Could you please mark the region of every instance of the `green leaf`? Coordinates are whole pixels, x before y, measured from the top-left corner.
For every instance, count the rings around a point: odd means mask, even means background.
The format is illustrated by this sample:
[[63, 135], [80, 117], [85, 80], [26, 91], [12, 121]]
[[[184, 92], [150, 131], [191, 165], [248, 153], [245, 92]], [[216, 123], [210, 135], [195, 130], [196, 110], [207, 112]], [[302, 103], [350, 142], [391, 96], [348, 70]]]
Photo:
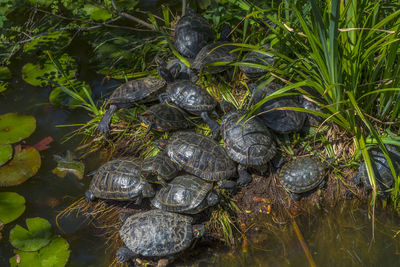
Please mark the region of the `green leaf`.
[[108, 10], [89, 4], [85, 5], [84, 4], [83, 10], [91, 19], [99, 21], [105, 21], [111, 18], [112, 16], [112, 15]]
[[27, 252], [16, 250], [13, 251], [19, 256], [20, 261], [18, 264], [16, 261], [16, 257], [11, 257], [9, 260], [11, 267], [61, 267], [65, 266], [68, 261], [70, 255], [69, 246], [68, 242], [64, 239], [60, 237], [57, 237], [47, 246], [43, 248], [37, 252]]
[[36, 127], [36, 121], [34, 117], [29, 115], [23, 115], [15, 113], [8, 113], [0, 116], [0, 144], [8, 144], [18, 142], [28, 137], [35, 131]]
[[5, 163], [9, 161], [12, 157], [13, 152], [12, 147], [12, 146], [8, 144], [6, 145], [0, 145], [0, 166], [4, 165]]
[[0, 186], [12, 186], [20, 184], [24, 182], [36, 174], [41, 165], [41, 158], [39, 152], [35, 148], [31, 147], [30, 148], [24, 149], [19, 152], [15, 154], [14, 158], [7, 164], [1, 167], [0, 168]]
[[25, 201], [24, 197], [16, 193], [12, 192], [0, 192], [0, 219], [1, 223], [6, 224], [11, 222], [18, 218], [18, 217], [22, 215], [25, 210]]
[[71, 39], [70, 33], [66, 31], [55, 31], [39, 37], [29, 42], [24, 45], [24, 51], [27, 53], [32, 53], [36, 51], [41, 50], [43, 51], [48, 50], [54, 52], [56, 52], [67, 46]]
[[0, 66], [0, 80], [6, 80], [11, 79], [12, 75], [11, 76], [11, 71], [6, 67], [4, 67]]
[[[63, 106], [67, 107], [72, 108], [76, 107], [82, 104], [82, 101], [77, 98], [72, 97], [65, 92], [64, 91], [61, 87], [57, 87], [51, 91], [49, 98], [50, 103], [55, 106]], [[85, 87], [87, 91], [90, 96], [91, 92], [89, 85], [82, 81], [74, 80], [75, 81], [70, 81], [72, 85], [76, 92], [73, 92], [78, 95], [83, 99], [87, 98], [86, 97], [86, 94], [84, 90]]]
[[36, 251], [46, 246], [50, 242], [52, 234], [52, 228], [50, 223], [45, 219], [38, 217], [34, 218], [27, 218], [26, 220], [27, 230], [19, 225], [16, 225], [10, 232], [10, 243], [16, 248], [22, 251]]
[[54, 1], [52, 0], [27, 0], [34, 5], [38, 5], [40, 6], [47, 7]]

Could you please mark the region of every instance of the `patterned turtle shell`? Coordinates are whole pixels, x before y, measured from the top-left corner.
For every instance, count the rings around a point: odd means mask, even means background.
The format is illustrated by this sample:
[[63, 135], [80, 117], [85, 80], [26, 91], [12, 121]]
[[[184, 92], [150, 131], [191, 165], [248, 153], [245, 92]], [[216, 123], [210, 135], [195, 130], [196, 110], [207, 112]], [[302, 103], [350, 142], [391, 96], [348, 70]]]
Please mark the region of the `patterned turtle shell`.
[[147, 257], [154, 257], [171, 255], [182, 251], [190, 246], [194, 237], [193, 234], [192, 219], [191, 217], [155, 209], [145, 212], [135, 214], [127, 218], [120, 230], [120, 237], [127, 247], [135, 254]]
[[[254, 51], [253, 51], [248, 54], [245, 57], [242, 62], [268, 66], [273, 66], [274, 62], [274, 57], [271, 56], [267, 54]], [[244, 72], [248, 78], [257, 78], [267, 73], [266, 69], [249, 66], [239, 66], [240, 70]], [[269, 46], [266, 47], [269, 48]]]
[[158, 191], [156, 195], [151, 202], [156, 208], [168, 211], [191, 214], [195, 214], [200, 212], [209, 206], [208, 204], [209, 194], [213, 194], [217, 200], [217, 196], [211, 191], [213, 187], [212, 183], [207, 182], [195, 176], [189, 175], [183, 175], [175, 178], [165, 187]]
[[296, 158], [283, 166], [280, 172], [279, 179], [283, 187], [289, 192], [298, 194], [309, 191], [319, 186], [323, 182], [324, 178], [324, 167], [319, 160], [313, 157]]
[[169, 181], [176, 177], [179, 173], [180, 169], [175, 163], [171, 161], [166, 152], [162, 152], [155, 156], [146, 158], [143, 162], [142, 167], [142, 172], [146, 179], [151, 182], [158, 183], [163, 183], [163, 181]]
[[268, 128], [258, 117], [252, 118], [243, 123], [243, 121], [239, 122], [239, 119], [246, 113], [243, 111], [233, 111], [224, 116], [221, 125], [223, 138], [228, 155], [235, 161], [246, 166], [257, 166], [265, 164], [276, 154], [276, 145]]
[[154, 196], [154, 192], [150, 189], [151, 187], [141, 174], [141, 160], [137, 159], [132, 159], [125, 158], [121, 159], [117, 159], [107, 162], [100, 167], [91, 181], [88, 192], [96, 198], [120, 200], [130, 200], [142, 194], [144, 190], [151, 190]]
[[212, 43], [203, 47], [197, 55], [193, 63], [192, 68], [199, 71], [202, 69], [209, 73], [218, 73], [226, 70], [230, 67], [229, 65], [213, 66], [205, 66], [208, 64], [218, 62], [232, 62], [236, 60], [238, 55], [236, 52], [230, 52], [237, 47], [230, 45], [226, 42], [221, 41], [219, 42]]
[[167, 152], [169, 157], [186, 171], [202, 178], [206, 180], [213, 181], [225, 180], [230, 178], [236, 174], [236, 164], [229, 157], [224, 148], [220, 146], [218, 142], [210, 138], [203, 135], [191, 132], [178, 132], [173, 135], [167, 147]]

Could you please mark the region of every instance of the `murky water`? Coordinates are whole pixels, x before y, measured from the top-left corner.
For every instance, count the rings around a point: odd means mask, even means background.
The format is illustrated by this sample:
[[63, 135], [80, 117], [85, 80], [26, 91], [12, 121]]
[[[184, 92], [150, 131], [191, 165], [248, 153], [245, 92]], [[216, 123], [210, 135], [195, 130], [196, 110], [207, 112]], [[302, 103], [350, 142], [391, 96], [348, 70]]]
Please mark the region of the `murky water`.
[[[64, 153], [68, 149], [73, 150], [81, 141], [76, 138], [64, 144], [61, 143], [65, 134], [73, 129], [55, 127], [64, 124], [85, 122], [88, 118], [84, 110], [67, 110], [54, 108], [47, 102], [50, 89], [33, 87], [25, 83], [19, 75], [21, 67], [30, 59], [15, 57], [11, 66], [14, 77], [8, 90], [0, 96], [0, 114], [11, 112], [19, 112], [33, 115], [37, 120], [37, 131], [24, 142], [34, 145], [44, 137], [51, 136], [55, 139], [50, 149], [41, 152], [42, 164], [38, 174], [20, 186], [0, 189], [0, 191], [13, 191], [25, 196], [27, 203], [26, 211], [18, 220], [6, 226], [2, 232], [4, 237], [0, 242], [0, 266], [8, 266], [8, 259], [13, 255], [12, 248], [8, 241], [9, 230], [16, 224], [23, 224], [26, 218], [39, 216], [47, 219], [52, 223], [54, 231], [66, 238], [70, 245], [71, 256], [67, 266], [108, 266], [106, 259], [106, 247], [103, 239], [97, 236], [95, 231], [79, 219], [73, 218], [62, 221], [63, 233], [56, 227], [55, 218], [60, 211], [82, 196], [90, 179], [85, 178], [81, 181], [70, 175], [65, 178], [58, 178], [50, 172], [56, 165], [52, 155]], [[349, 203], [325, 212], [298, 217], [296, 221], [304, 237], [313, 258], [318, 266], [400, 266], [400, 238], [396, 235], [400, 229], [400, 218], [387, 211], [376, 210], [375, 236], [373, 241], [371, 221], [368, 216], [367, 205], [354, 207]], [[281, 230], [272, 230], [261, 222], [257, 232], [249, 236], [249, 245], [247, 253], [239, 249], [233, 252], [226, 248], [219, 249], [202, 247], [198, 256], [188, 261], [179, 261], [177, 265], [212, 266], [307, 266], [309, 263], [291, 225]], [[78, 40], [69, 53], [80, 57], [81, 77], [89, 83], [97, 96], [111, 84], [100, 86], [101, 77], [91, 72], [83, 52], [90, 48]], [[150, 9], [167, 1], [142, 1], [141, 7]], [[99, 165], [94, 157], [90, 161], [86, 161], [88, 171]]]

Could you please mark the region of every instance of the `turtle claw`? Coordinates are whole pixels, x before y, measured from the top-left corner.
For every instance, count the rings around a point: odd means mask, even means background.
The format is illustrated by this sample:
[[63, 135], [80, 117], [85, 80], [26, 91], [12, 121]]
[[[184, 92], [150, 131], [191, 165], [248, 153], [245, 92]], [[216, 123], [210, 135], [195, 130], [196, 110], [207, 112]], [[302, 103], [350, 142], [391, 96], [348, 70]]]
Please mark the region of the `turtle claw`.
[[109, 132], [110, 130], [110, 128], [108, 124], [102, 120], [101, 121], [98, 126], [97, 129], [100, 133], [105, 134]]
[[87, 203], [89, 203], [94, 200], [95, 197], [94, 197], [93, 193], [89, 192], [91, 191], [86, 191], [85, 194], [85, 199]]

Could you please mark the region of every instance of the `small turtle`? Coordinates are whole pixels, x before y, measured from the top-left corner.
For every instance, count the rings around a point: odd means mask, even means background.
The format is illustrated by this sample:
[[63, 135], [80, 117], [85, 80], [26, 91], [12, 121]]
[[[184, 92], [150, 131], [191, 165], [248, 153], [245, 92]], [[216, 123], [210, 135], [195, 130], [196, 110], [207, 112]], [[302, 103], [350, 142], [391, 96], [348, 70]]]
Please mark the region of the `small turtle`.
[[188, 128], [195, 126], [188, 118], [188, 114], [179, 108], [170, 104], [164, 102], [160, 104], [154, 105], [148, 108], [145, 112], [141, 113], [138, 117], [142, 125], [148, 129], [147, 132], [153, 129], [154, 130], [162, 132]]
[[[167, 64], [158, 54], [155, 58], [157, 65], [167, 69], [171, 75], [174, 80], [193, 80], [193, 81], [197, 80], [197, 77], [195, 77], [195, 73], [186, 65], [179, 59], [178, 58], [174, 58], [170, 60], [169, 59]], [[189, 58], [184, 58], [189, 62], [190, 66], [193, 62], [193, 60]]]
[[118, 200], [124, 201], [125, 200], [136, 200], [136, 204], [140, 204], [143, 197], [153, 197], [155, 193], [152, 187], [141, 174], [141, 165], [142, 161], [138, 159], [132, 159], [124, 158], [122, 159], [117, 159], [107, 162], [100, 167], [96, 172], [90, 183], [89, 190], [85, 192], [85, 198], [87, 202], [93, 201], [96, 198]]
[[295, 200], [299, 200], [302, 193], [306, 192], [318, 187], [322, 188], [325, 184], [324, 177], [324, 172], [325, 166], [318, 160], [314, 157], [304, 157], [295, 159], [287, 163], [282, 167], [280, 172], [279, 177], [280, 182], [284, 188], [291, 196]]
[[208, 64], [220, 62], [232, 62], [236, 60], [238, 56], [238, 52], [232, 52], [233, 49], [238, 48], [229, 44], [229, 39], [230, 27], [227, 25], [225, 25], [222, 31], [221, 36], [221, 41], [211, 43], [203, 47], [196, 56], [192, 65], [192, 69], [198, 72], [202, 70], [213, 74], [221, 72], [226, 70], [230, 68], [230, 65], [211, 66], [207, 66]]
[[174, 31], [174, 40], [175, 46], [178, 52], [186, 57], [194, 58], [203, 46], [204, 46], [208, 43], [214, 39], [212, 27], [204, 17], [196, 13], [193, 9], [187, 8], [185, 16], [180, 19], [175, 26]]
[[192, 225], [193, 220], [191, 217], [156, 209], [145, 212], [135, 214], [126, 218], [120, 230], [120, 236], [126, 247], [123, 247], [118, 250], [116, 255], [119, 262], [126, 262], [137, 257], [158, 258], [169, 257], [177, 254], [190, 247], [194, 239], [202, 236], [205, 232], [204, 225]]
[[155, 78], [146, 77], [144, 78], [133, 80], [119, 86], [112, 94], [105, 105], [109, 108], [103, 116], [97, 128], [100, 132], [105, 133], [109, 132], [109, 127], [113, 113], [120, 108], [126, 108], [130, 107], [135, 103], [142, 103], [154, 101], [157, 99], [158, 92], [166, 85], [166, 81]]
[[239, 110], [228, 113], [225, 115], [221, 123], [221, 129], [226, 151], [230, 157], [232, 159], [239, 164], [238, 169], [239, 178], [237, 182], [239, 185], [244, 186], [251, 182], [251, 177], [247, 170], [247, 166], [258, 166], [265, 165], [276, 153], [276, 146], [271, 133], [267, 126], [257, 117], [248, 120], [244, 122], [240, 118], [245, 115], [244, 111]]
[[[274, 57], [269, 54], [255, 51], [251, 52], [245, 56], [242, 62], [255, 64], [267, 66], [273, 66], [274, 62]], [[242, 65], [238, 68], [245, 73], [247, 77], [251, 79], [260, 77], [265, 74], [267, 73], [267, 69], [261, 68], [250, 66], [248, 66]], [[268, 49], [269, 49], [269, 45], [262, 47]]]
[[[301, 130], [304, 124], [306, 117], [305, 113], [291, 110], [278, 110], [268, 111], [275, 108], [286, 107], [293, 107], [300, 108], [302, 107], [297, 98], [293, 96], [285, 96], [273, 99], [266, 102], [259, 108], [260, 115], [259, 116], [266, 124], [269, 128], [278, 133], [286, 133], [297, 132]], [[253, 84], [249, 85], [252, 89], [253, 103], [257, 103], [265, 97], [278, 90], [282, 88], [282, 86], [278, 84], [274, 83], [270, 83], [265, 88], [259, 88]]]
[[169, 141], [165, 142], [167, 146], [166, 150], [171, 160], [177, 164], [184, 170], [205, 180], [211, 182], [216, 180], [221, 187], [233, 189], [236, 185], [236, 183], [232, 181], [228, 181], [228, 179], [236, 175], [236, 164], [229, 157], [223, 147], [221, 147], [217, 141], [203, 135], [192, 132], [176, 132]]
[[216, 192], [212, 190], [213, 188], [212, 183], [207, 182], [195, 176], [189, 175], [183, 175], [175, 178], [165, 187], [160, 190], [152, 200], [153, 206], [159, 209], [174, 212], [189, 214], [196, 214], [211, 206], [215, 205], [218, 201], [218, 196]]
[[200, 115], [204, 122], [208, 124], [213, 134], [214, 139], [217, 139], [219, 135], [219, 124], [213, 120], [209, 117], [208, 113], [216, 114], [215, 109], [217, 102], [207, 91], [207, 90], [198, 86], [194, 83], [188, 80], [180, 80], [174, 81], [170, 72], [165, 68], [162, 65], [158, 67], [159, 75], [164, 78], [168, 83], [165, 93], [159, 94], [160, 102], [164, 102], [166, 100], [171, 102], [177, 106], [188, 112], [196, 115]]
[[[389, 164], [382, 152], [375, 150], [371, 150], [370, 157], [376, 181], [377, 189], [380, 191], [384, 191], [389, 189], [393, 186], [394, 179], [390, 169]], [[358, 173], [354, 176], [353, 180], [355, 184], [359, 185], [363, 184], [367, 190], [371, 190], [372, 188], [369, 180], [366, 166], [364, 162], [362, 162], [359, 167]], [[391, 146], [386, 146], [388, 152], [396, 173], [399, 173], [400, 169], [400, 154], [395, 147]]]
[[180, 169], [175, 163], [171, 161], [166, 152], [161, 152], [155, 156], [146, 158], [142, 164], [142, 173], [146, 178], [147, 180], [151, 182], [165, 184], [165, 181], [169, 181], [176, 177], [179, 173]]

